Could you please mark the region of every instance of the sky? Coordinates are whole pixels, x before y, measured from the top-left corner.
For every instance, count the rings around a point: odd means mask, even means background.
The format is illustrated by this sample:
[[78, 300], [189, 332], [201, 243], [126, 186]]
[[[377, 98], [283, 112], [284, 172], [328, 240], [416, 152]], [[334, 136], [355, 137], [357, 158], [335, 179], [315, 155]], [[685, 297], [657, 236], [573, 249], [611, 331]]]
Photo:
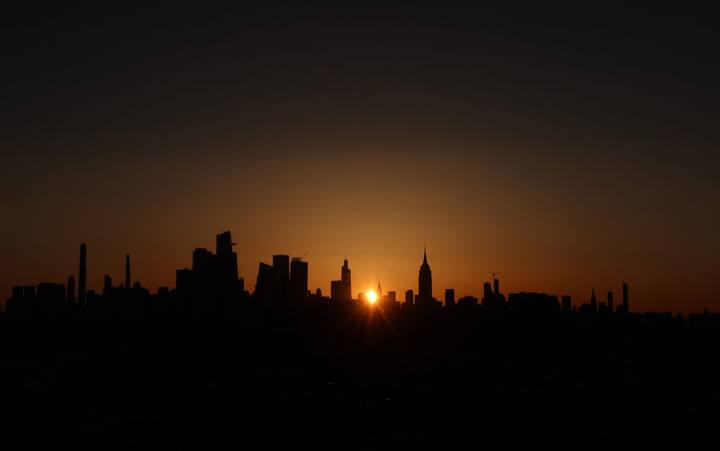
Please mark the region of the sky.
[[124, 254], [132, 255], [133, 277], [149, 287], [174, 286], [175, 270], [190, 266], [194, 247], [214, 248], [214, 234], [231, 229], [246, 287], [253, 289], [259, 261], [271, 262], [273, 253], [307, 256], [310, 288], [329, 293], [330, 280], [338, 279], [345, 253], [353, 270], [353, 293], [381, 284], [385, 291], [415, 289], [424, 244], [433, 273], [433, 294], [441, 299], [445, 288], [455, 288], [456, 296], [479, 295], [494, 271], [500, 274], [502, 292], [535, 291], [572, 295], [575, 304], [587, 301], [594, 287], [600, 298], [629, 282], [632, 309], [683, 312], [720, 309], [719, 167], [720, 113], [717, 13], [688, 5], [664, 9], [438, 7], [417, 2], [375, 7], [368, 3], [349, 6], [271, 2], [222, 6], [56, 5], [54, 1], [7, 9], [1, 20], [0, 141], [0, 300], [9, 296], [13, 285], [65, 280], [77, 272], [79, 242], [88, 243], [88, 288], [100, 289], [104, 273], [123, 281]]

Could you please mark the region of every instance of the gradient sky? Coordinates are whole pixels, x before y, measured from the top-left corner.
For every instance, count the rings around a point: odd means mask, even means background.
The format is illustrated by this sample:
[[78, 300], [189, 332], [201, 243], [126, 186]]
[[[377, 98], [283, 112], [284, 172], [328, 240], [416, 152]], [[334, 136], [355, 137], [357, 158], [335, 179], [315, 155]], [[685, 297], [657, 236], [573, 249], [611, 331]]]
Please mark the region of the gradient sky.
[[263, 6], [212, 7], [64, 6], [41, 2], [32, 7], [10, 10], [2, 16], [1, 53], [0, 168], [0, 299], [9, 296], [12, 285], [64, 280], [77, 272], [79, 242], [88, 243], [89, 288], [99, 289], [106, 273], [121, 282], [125, 253], [132, 254], [134, 277], [151, 288], [174, 284], [175, 269], [190, 266], [193, 247], [214, 247], [214, 234], [229, 228], [236, 242], [241, 275], [252, 290], [259, 260], [270, 262], [273, 253], [308, 254], [311, 287], [329, 293], [329, 280], [338, 278], [345, 251], [351, 261], [354, 292], [381, 284], [385, 290], [416, 289], [423, 244], [427, 244], [435, 297], [453, 286], [457, 295], [478, 294], [492, 272], [500, 272], [503, 291], [540, 291], [573, 295], [575, 303], [586, 302], [593, 287], [603, 300], [609, 288], [619, 294], [621, 281], [630, 282], [633, 310], [720, 310], [719, 114], [717, 14], [688, 7], [669, 9], [576, 10], [431, 8], [414, 3], [395, 7], [308, 7], [263, 1]]

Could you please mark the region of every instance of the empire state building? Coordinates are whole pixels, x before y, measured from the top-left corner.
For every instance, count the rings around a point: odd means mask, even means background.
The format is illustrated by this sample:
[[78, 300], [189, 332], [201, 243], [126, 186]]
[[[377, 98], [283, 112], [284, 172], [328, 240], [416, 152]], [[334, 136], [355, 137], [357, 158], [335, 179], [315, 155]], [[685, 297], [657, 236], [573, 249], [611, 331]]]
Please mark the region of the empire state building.
[[419, 271], [419, 280], [418, 303], [425, 305], [429, 305], [432, 301], [432, 279], [431, 270], [427, 260], [426, 248], [424, 250], [424, 259]]

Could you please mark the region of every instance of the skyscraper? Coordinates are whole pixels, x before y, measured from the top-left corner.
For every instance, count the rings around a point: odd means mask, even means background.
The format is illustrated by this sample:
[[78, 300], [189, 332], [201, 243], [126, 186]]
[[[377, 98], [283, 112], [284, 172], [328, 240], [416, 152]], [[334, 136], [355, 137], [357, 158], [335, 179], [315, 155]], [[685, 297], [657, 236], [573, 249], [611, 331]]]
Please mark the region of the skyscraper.
[[234, 283], [238, 280], [238, 272], [237, 255], [233, 250], [234, 243], [232, 242], [231, 233], [229, 230], [216, 235], [216, 251], [217, 269], [221, 278]]
[[598, 308], [597, 301], [594, 288], [592, 291], [590, 302], [590, 309], [592, 312], [596, 312]]
[[110, 291], [112, 290], [112, 281], [111, 276], [110, 276], [106, 274], [104, 277], [103, 290], [103, 296], [107, 297], [108, 296], [110, 295]]
[[293, 257], [291, 261], [290, 284], [292, 296], [297, 299], [302, 299], [306, 298], [308, 290], [308, 263], [297, 257]]
[[130, 255], [126, 253], [125, 272], [125, 288], [127, 289], [131, 288], [131, 284], [130, 263]]
[[341, 280], [332, 280], [331, 283], [330, 297], [331, 301], [336, 302], [342, 301], [344, 296], [344, 286]]
[[431, 270], [427, 260], [426, 249], [424, 249], [424, 259], [419, 271], [419, 285], [418, 300], [421, 304], [428, 305], [432, 302], [432, 279]]
[[272, 271], [273, 277], [272, 286], [273, 296], [274, 300], [279, 301], [285, 300], [289, 292], [288, 293], [290, 274], [289, 264], [290, 260], [288, 255], [273, 255], [273, 260]]
[[86, 262], [86, 244], [82, 243], [80, 246], [80, 261], [79, 265], [78, 288], [78, 303], [83, 306], [85, 305], [86, 297], [86, 277], [87, 273]]
[[341, 269], [341, 281], [344, 287], [346, 295], [343, 299], [349, 302], [351, 299], [351, 271], [349, 267], [347, 257], [345, 257], [343, 265]]
[[414, 294], [412, 289], [410, 289], [405, 291], [405, 301], [404, 305], [407, 307], [412, 307], [414, 304]]
[[614, 310], [614, 304], [613, 293], [610, 289], [607, 294], [607, 306], [610, 313], [612, 313]]
[[286, 284], [289, 280], [289, 255], [273, 255], [273, 270], [275, 282], [279, 284]]
[[628, 313], [629, 313], [629, 300], [628, 285], [625, 281], [622, 284], [622, 306], [623, 312]]
[[261, 261], [259, 264], [257, 278], [254, 295], [258, 298], [262, 299], [266, 298], [271, 295], [272, 281], [272, 266], [267, 264]]
[[455, 305], [455, 290], [450, 288], [445, 290], [445, 306], [448, 307], [454, 307]]
[[350, 302], [352, 298], [351, 293], [351, 271], [349, 267], [347, 258], [345, 258], [343, 265], [341, 268], [341, 279], [339, 280], [331, 281], [331, 300], [334, 301]]
[[570, 313], [572, 310], [572, 299], [570, 295], [562, 295], [561, 298], [561, 307], [562, 311], [566, 313]]

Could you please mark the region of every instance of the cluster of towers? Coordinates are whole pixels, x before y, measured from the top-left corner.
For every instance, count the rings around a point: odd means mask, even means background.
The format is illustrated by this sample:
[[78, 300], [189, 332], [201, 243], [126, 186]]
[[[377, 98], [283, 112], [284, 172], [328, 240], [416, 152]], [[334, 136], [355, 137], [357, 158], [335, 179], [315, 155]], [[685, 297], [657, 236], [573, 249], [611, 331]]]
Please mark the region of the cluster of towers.
[[285, 302], [291, 299], [299, 299], [307, 297], [308, 293], [308, 263], [301, 257], [296, 257], [290, 258], [290, 255], [280, 254], [278, 255], [273, 255], [273, 264], [269, 265], [263, 262], [259, 263], [258, 273], [255, 290], [255, 297], [259, 299], [268, 300], [272, 300], [278, 302]]
[[[36, 286], [15, 286], [11, 296], [6, 305], [6, 311], [19, 316], [55, 316], [64, 311], [92, 308], [94, 303], [101, 295], [87, 289], [87, 247], [86, 243], [81, 243], [79, 251], [79, 264], [77, 278], [73, 275], [69, 275], [65, 285], [57, 283], [44, 282]], [[112, 278], [106, 274], [103, 281], [102, 298], [111, 299], [137, 297], [138, 293], [147, 291], [137, 282], [131, 286], [130, 256], [128, 253], [125, 257], [125, 282], [116, 288], [112, 284]]]
[[[230, 230], [216, 235], [215, 253], [205, 248], [196, 248], [192, 255], [192, 267], [176, 270], [176, 290], [160, 287], [157, 297], [173, 301], [177, 310], [191, 314], [216, 314], [226, 312], [240, 300], [252, 296], [245, 289], [244, 280], [238, 276], [238, 263]], [[15, 286], [6, 310], [24, 310], [48, 313], [67, 307], [86, 309], [97, 303], [107, 305], [113, 301], [122, 301], [125, 309], [132, 305], [132, 301], [149, 298], [149, 292], [138, 283], [131, 283], [130, 255], [126, 255], [124, 284], [114, 287], [110, 276], [105, 274], [102, 297], [87, 288], [87, 245], [81, 243], [76, 294], [76, 278], [70, 274], [66, 284], [43, 283], [37, 286]], [[598, 302], [594, 289], [588, 303], [573, 307], [571, 296], [558, 296], [541, 293], [510, 293], [507, 298], [501, 293], [499, 280], [494, 273], [492, 282], [484, 282], [482, 300], [472, 296], [464, 296], [456, 301], [454, 289], [445, 290], [444, 303], [446, 308], [481, 307], [484, 312], [507, 311], [534, 313], [629, 313], [628, 283], [622, 283], [622, 300], [620, 305], [615, 305], [613, 292], [608, 290], [606, 302]], [[272, 265], [263, 262], [259, 263], [256, 285], [252, 295], [255, 299], [281, 303], [293, 300], [313, 298], [348, 304], [353, 302], [351, 272], [346, 255], [340, 270], [340, 279], [331, 281], [329, 298], [323, 297], [319, 288], [313, 297], [308, 290], [308, 263], [302, 258], [281, 254], [272, 256]], [[418, 274], [418, 291], [416, 295], [411, 288], [405, 292], [403, 307], [428, 308], [440, 308], [443, 304], [432, 296], [432, 273], [425, 248]], [[357, 302], [371, 301], [387, 306], [398, 306], [395, 291], [383, 292], [379, 282], [373, 299], [366, 299], [366, 293], [358, 293]]]
[[238, 277], [237, 253], [233, 251], [233, 244], [230, 231], [226, 231], [216, 235], [216, 248], [214, 254], [206, 248], [197, 248], [193, 251], [192, 260], [192, 269], [185, 268], [176, 271], [176, 295], [184, 311], [191, 313], [221, 313], [226, 309], [227, 305], [236, 299], [244, 291], [244, 280]]
[[[614, 296], [613, 291], [609, 290], [607, 293], [607, 297], [606, 302], [598, 302], [594, 289], [592, 290], [591, 297], [589, 302], [580, 306], [580, 312], [585, 313], [629, 313], [629, 299], [628, 284], [624, 282], [622, 284], [622, 299], [620, 305], [615, 306], [614, 301]], [[563, 310], [566, 310], [565, 305], [565, 299], [563, 299]]]

